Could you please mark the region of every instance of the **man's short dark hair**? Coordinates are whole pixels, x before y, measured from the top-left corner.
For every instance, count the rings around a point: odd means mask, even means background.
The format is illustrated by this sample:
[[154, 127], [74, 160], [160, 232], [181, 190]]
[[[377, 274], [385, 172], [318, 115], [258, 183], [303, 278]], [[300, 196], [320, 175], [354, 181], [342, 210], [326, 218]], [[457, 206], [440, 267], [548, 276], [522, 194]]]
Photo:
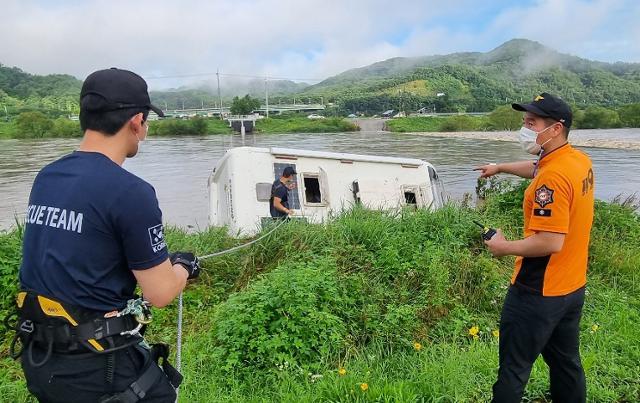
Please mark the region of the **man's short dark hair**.
[[[146, 121], [149, 113], [149, 109], [142, 108], [138, 107], [134, 108], [119, 109], [110, 111], [90, 111], [83, 108], [81, 103], [79, 118], [82, 131], [93, 130], [100, 132], [108, 136], [114, 135], [134, 116], [139, 113], [143, 113], [143, 121]], [[85, 98], [92, 97], [96, 95], [88, 94]]]
[[284, 168], [282, 176], [286, 178], [288, 178], [296, 174], [296, 172], [294, 168], [290, 166], [288, 166]]
[[[556, 123], [562, 123], [557, 120], [553, 118], [545, 117], [541, 118], [544, 120], [545, 124], [547, 127], [552, 125]], [[568, 139], [570, 128], [566, 126], [563, 124], [563, 131], [565, 139]]]

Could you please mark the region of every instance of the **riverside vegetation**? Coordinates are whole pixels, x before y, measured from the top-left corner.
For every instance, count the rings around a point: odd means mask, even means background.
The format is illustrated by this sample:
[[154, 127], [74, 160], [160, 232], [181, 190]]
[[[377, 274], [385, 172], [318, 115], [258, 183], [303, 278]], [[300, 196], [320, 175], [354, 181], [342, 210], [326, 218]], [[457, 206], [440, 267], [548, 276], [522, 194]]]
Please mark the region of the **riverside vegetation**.
[[[48, 118], [44, 113], [36, 112], [22, 112], [15, 120], [8, 122], [0, 122], [0, 138], [45, 138], [68, 137], [82, 137], [79, 122], [60, 117], [55, 119]], [[304, 116], [286, 114], [256, 121], [256, 131], [260, 133], [325, 133], [342, 132], [358, 130], [356, 125], [342, 118], [331, 118], [311, 120]], [[150, 122], [149, 135], [154, 136], [210, 135], [234, 133], [227, 122], [216, 118], [195, 117], [190, 119], [164, 119]]]
[[[513, 258], [492, 258], [485, 249], [472, 218], [503, 229], [508, 237], [518, 237], [521, 232], [521, 203], [526, 182], [515, 183], [491, 181], [478, 188], [486, 201], [478, 207], [451, 204], [437, 211], [407, 209], [393, 213], [354, 208], [322, 225], [289, 222], [258, 244], [234, 254], [204, 261], [203, 275], [186, 289], [183, 361], [184, 382], [180, 392], [181, 401], [234, 402], [437, 402], [488, 401], [497, 370], [499, 314], [513, 264]], [[640, 219], [634, 199], [609, 203], [598, 201], [590, 246], [589, 282], [581, 328], [581, 352], [587, 379], [589, 401], [640, 401], [640, 338], [636, 337], [640, 314]], [[22, 227], [0, 234], [1, 315], [10, 310], [16, 290]], [[247, 240], [229, 237], [223, 228], [210, 228], [192, 235], [175, 228], [166, 232], [170, 250], [192, 250], [201, 255], [237, 245]], [[5, 401], [30, 401], [18, 363], [6, 359], [9, 337], [1, 333], [0, 390]], [[148, 339], [176, 345], [176, 303], [165, 309], [155, 311]], [[548, 371], [541, 359], [535, 363], [525, 398], [548, 402]]]
[[[458, 115], [439, 117], [433, 116], [397, 118], [386, 121], [386, 129], [395, 132], [441, 132], [474, 131], [517, 130], [522, 125], [522, 113], [515, 111], [508, 105], [503, 105], [484, 116]], [[51, 119], [41, 112], [22, 112], [11, 122], [0, 122], [0, 138], [35, 138], [78, 137], [82, 135], [78, 122], [61, 117]], [[354, 123], [339, 117], [332, 117], [314, 120], [308, 119], [304, 113], [276, 115], [256, 121], [256, 132], [261, 133], [324, 133], [345, 132], [359, 130]], [[575, 109], [573, 128], [584, 129], [599, 129], [629, 127], [640, 127], [640, 104], [632, 104], [614, 108], [607, 108], [599, 106], [592, 106], [585, 109]], [[166, 119], [150, 122], [150, 135], [157, 136], [231, 134], [232, 130], [225, 121], [215, 118], [196, 117], [191, 119]]]
[[[522, 126], [522, 113], [512, 109], [510, 105], [505, 105], [497, 108], [489, 114], [483, 116], [467, 115], [457, 115], [440, 117], [436, 116], [415, 116], [403, 118], [394, 118], [386, 122], [387, 129], [396, 132], [444, 132], [516, 130]], [[599, 106], [592, 106], [585, 109], [580, 109], [574, 106], [574, 120], [571, 129], [604, 129], [625, 127], [630, 128], [640, 128], [640, 104], [631, 104], [616, 108], [607, 108]]]

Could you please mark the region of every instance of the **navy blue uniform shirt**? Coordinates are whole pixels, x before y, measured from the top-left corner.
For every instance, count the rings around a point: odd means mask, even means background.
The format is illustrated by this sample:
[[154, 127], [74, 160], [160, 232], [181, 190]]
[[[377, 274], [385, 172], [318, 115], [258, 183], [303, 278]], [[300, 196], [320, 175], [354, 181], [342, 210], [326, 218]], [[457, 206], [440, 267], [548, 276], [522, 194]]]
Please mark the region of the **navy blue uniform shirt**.
[[288, 215], [281, 211], [277, 210], [274, 206], [274, 197], [277, 197], [281, 199], [281, 203], [284, 207], [289, 208], [288, 201], [288, 190], [278, 178], [272, 185], [271, 195], [270, 202], [270, 212], [271, 216], [275, 218], [280, 217], [285, 217]]
[[44, 167], [36, 177], [30, 195], [23, 242], [23, 258], [19, 275], [21, 287], [83, 308], [101, 311], [108, 311], [124, 308], [127, 300], [134, 297], [136, 282], [132, 270], [144, 270], [158, 265], [169, 257], [163, 234], [162, 218], [154, 188], [143, 180], [127, 171], [101, 153], [76, 151]]

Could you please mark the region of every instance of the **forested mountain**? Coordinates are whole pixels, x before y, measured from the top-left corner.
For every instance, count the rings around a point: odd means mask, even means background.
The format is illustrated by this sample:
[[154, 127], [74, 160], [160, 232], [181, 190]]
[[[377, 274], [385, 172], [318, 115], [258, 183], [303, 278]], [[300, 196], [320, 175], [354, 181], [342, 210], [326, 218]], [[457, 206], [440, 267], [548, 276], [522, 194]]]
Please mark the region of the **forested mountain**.
[[[486, 53], [474, 52], [407, 58], [398, 57], [347, 71], [312, 86], [285, 80], [269, 80], [269, 92], [275, 102], [292, 100], [293, 96], [306, 99], [323, 97], [324, 101], [334, 103], [337, 113], [350, 112], [378, 113], [388, 109], [414, 111], [423, 107], [445, 112], [466, 111], [489, 111], [500, 105], [518, 100], [528, 100], [541, 91], [556, 93], [579, 107], [594, 105], [613, 106], [640, 102], [640, 63], [603, 63], [557, 52], [533, 41], [515, 38]], [[10, 114], [36, 109], [55, 115], [77, 110], [78, 98], [81, 81], [69, 75], [35, 76], [14, 68], [0, 66], [0, 107], [7, 106]], [[153, 102], [164, 108], [189, 108], [213, 105], [218, 102], [217, 88], [210, 83], [204, 83], [197, 88], [182, 88], [171, 91], [153, 91], [151, 95]], [[221, 84], [222, 98], [226, 102], [234, 96], [248, 94], [261, 99], [264, 95], [264, 80], [241, 81], [225, 78]]]
[[[182, 108], [184, 102], [184, 108], [195, 108], [205, 106], [213, 106], [219, 103], [217, 92], [217, 86], [213, 83], [205, 83], [195, 89], [189, 88], [180, 88], [175, 90], [157, 91], [152, 91], [151, 94], [152, 101], [162, 108], [177, 109]], [[232, 97], [248, 95], [263, 100], [265, 96], [265, 83], [263, 79], [256, 79], [248, 80], [223, 77], [221, 80], [221, 96], [225, 105], [230, 105]], [[305, 83], [298, 83], [287, 80], [268, 80], [268, 90], [270, 97], [285, 97], [299, 92], [309, 85]]]
[[364, 67], [350, 70], [307, 88], [302, 93], [316, 96], [321, 95], [349, 111], [373, 112], [388, 109], [416, 110], [422, 107], [434, 108], [438, 111], [489, 111], [499, 105], [517, 100], [527, 100], [539, 92], [546, 91], [558, 94], [570, 102], [580, 106], [591, 105], [612, 106], [640, 102], [640, 63], [607, 63], [591, 61], [574, 56], [559, 53], [536, 42], [522, 39], [514, 39], [487, 53], [457, 53], [449, 55], [391, 59]]
[[0, 64], [0, 104], [10, 110], [53, 110], [71, 112], [77, 109], [78, 97], [82, 82], [72, 76], [60, 74], [41, 76], [29, 74], [15, 67], [7, 67]]

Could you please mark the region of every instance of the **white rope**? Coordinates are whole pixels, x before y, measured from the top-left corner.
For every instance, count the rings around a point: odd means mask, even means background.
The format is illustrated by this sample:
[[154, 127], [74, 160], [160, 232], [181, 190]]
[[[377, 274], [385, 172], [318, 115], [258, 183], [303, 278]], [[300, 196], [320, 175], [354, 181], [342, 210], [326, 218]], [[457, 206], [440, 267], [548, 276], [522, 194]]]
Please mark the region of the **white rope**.
[[177, 365], [177, 370], [180, 371], [181, 367], [181, 360], [182, 338], [183, 312], [183, 293], [181, 292], [179, 296], [178, 307], [178, 316], [177, 349], [176, 359]]
[[[176, 362], [176, 368], [179, 373], [181, 369], [181, 361], [182, 339], [183, 312], [183, 294], [181, 291], [179, 295], [178, 306], [178, 313], [177, 336]], [[176, 403], [178, 402], [179, 386], [176, 390]]]
[[260, 237], [254, 240], [249, 242], [229, 249], [214, 253], [198, 257], [198, 260], [201, 260], [234, 252], [241, 249], [249, 246], [265, 238], [286, 222], [288, 221], [284, 219], [268, 232]]

